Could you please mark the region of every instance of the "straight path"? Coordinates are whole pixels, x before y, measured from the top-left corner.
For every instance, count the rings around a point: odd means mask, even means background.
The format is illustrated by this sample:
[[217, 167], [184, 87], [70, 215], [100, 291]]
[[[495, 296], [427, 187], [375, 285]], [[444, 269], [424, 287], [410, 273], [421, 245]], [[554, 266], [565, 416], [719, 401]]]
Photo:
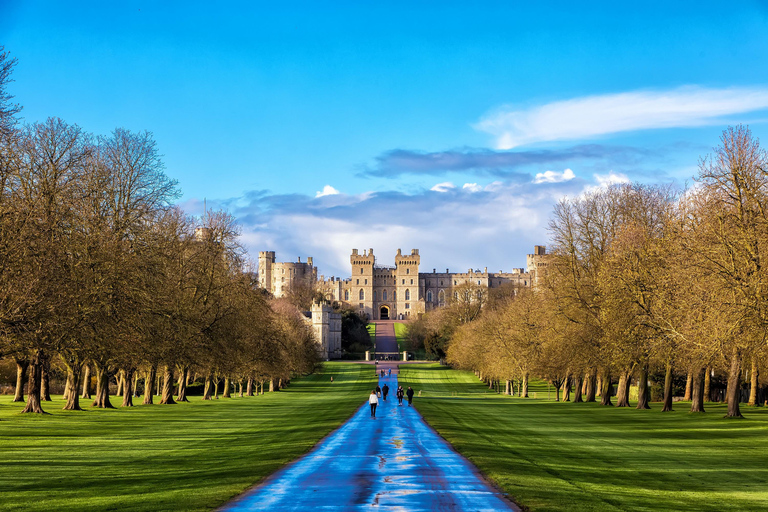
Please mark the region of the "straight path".
[[344, 425], [318, 444], [311, 452], [272, 475], [263, 483], [221, 509], [225, 511], [290, 510], [325, 510], [329, 511], [364, 510], [381, 507], [396, 511], [490, 511], [519, 510], [481, 479], [474, 466], [458, 454], [426, 424], [415, 409], [407, 405], [407, 398], [400, 407], [396, 400], [397, 375], [380, 379], [380, 385], [388, 384], [390, 391], [387, 401], [380, 400], [375, 419], [370, 416], [370, 409], [367, 403]]
[[376, 349], [377, 352], [398, 352], [398, 348], [394, 326], [395, 321], [375, 321], [374, 323], [376, 327], [375, 333]]

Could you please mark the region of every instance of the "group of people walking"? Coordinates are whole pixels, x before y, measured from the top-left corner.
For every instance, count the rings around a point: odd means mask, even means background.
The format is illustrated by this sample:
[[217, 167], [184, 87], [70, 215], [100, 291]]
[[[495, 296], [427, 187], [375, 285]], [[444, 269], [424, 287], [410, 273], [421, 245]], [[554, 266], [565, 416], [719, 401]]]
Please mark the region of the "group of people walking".
[[[369, 402], [371, 410], [371, 417], [375, 418], [376, 413], [376, 409], [379, 403], [379, 397], [386, 401], [389, 391], [389, 387], [385, 382], [382, 386], [377, 385], [376, 387], [369, 396]], [[398, 386], [395, 394], [398, 400], [398, 406], [402, 406], [404, 397], [407, 397], [408, 402], [408, 406], [411, 406], [414, 394], [414, 392], [410, 386], [405, 391], [402, 386]]]

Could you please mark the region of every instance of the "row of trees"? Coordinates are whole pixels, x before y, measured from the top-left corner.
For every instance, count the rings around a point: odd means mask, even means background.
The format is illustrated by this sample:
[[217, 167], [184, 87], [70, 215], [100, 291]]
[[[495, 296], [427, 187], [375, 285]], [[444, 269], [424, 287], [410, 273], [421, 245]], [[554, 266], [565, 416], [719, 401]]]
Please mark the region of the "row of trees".
[[741, 417], [740, 402], [747, 382], [749, 405], [759, 405], [766, 397], [758, 377], [768, 361], [768, 268], [763, 265], [768, 249], [768, 156], [746, 126], [726, 129], [714, 153], [702, 160], [693, 188], [678, 192], [669, 187], [635, 184], [617, 185], [561, 200], [554, 209], [549, 227], [552, 251], [534, 289], [508, 294], [506, 299], [488, 302], [477, 317], [468, 321], [446, 311], [427, 336], [442, 342], [449, 363], [474, 370], [493, 383], [518, 380], [525, 386], [529, 375], [544, 378], [563, 390], [568, 400], [573, 387], [575, 402], [593, 401], [599, 393], [602, 403], [610, 406], [615, 383], [617, 406], [629, 406], [630, 383], [637, 382], [638, 408], [649, 408], [649, 381], [663, 383], [663, 411], [671, 410], [675, 378], [685, 378], [685, 398], [692, 400], [691, 411], [704, 411], [704, 400], [715, 397], [713, 379], [723, 378], [729, 417]]
[[94, 406], [109, 407], [109, 378], [119, 372], [124, 406], [132, 405], [132, 388], [137, 371], [145, 375], [145, 403], [151, 403], [156, 372], [162, 372], [162, 403], [174, 403], [173, 393], [178, 375], [178, 399], [183, 401], [190, 371], [205, 377], [207, 399], [212, 384], [219, 376], [252, 382], [290, 378], [291, 374], [311, 372], [317, 360], [312, 333], [296, 308], [283, 301], [272, 301], [257, 289], [238, 241], [239, 232], [233, 217], [223, 212], [207, 212], [197, 221], [172, 204], [179, 194], [176, 182], [167, 177], [152, 134], [118, 129], [108, 136], [94, 136], [58, 118], [21, 127], [15, 118], [19, 110], [5, 90], [14, 62], [0, 47], [0, 357], [15, 358], [21, 381], [28, 371], [28, 394], [25, 412], [41, 412], [41, 386], [45, 381], [45, 369], [55, 360], [67, 369], [66, 409], [78, 410], [83, 373], [93, 369], [98, 379]]

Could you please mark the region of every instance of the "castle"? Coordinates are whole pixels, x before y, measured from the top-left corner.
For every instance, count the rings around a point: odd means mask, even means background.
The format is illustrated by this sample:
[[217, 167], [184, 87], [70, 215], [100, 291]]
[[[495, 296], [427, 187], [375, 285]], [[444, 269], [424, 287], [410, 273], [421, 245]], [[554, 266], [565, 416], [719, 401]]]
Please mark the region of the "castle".
[[488, 272], [487, 268], [458, 273], [446, 272], [420, 272], [420, 257], [418, 248], [411, 250], [410, 254], [403, 254], [398, 248], [394, 266], [378, 265], [372, 248], [360, 254], [357, 249], [353, 249], [350, 257], [351, 277], [346, 279], [318, 277], [311, 257], [305, 262], [285, 263], [275, 262], [275, 251], [263, 251], [259, 253], [259, 285], [277, 297], [285, 296], [293, 289], [300, 286], [315, 287], [323, 293], [327, 300], [339, 302], [372, 320], [407, 319], [447, 304], [455, 293], [454, 288], [469, 284], [486, 288], [497, 288], [509, 284], [521, 287], [534, 286], [538, 276], [546, 265], [546, 250], [544, 246], [535, 246], [533, 254], [527, 255], [527, 269], [517, 268], [509, 272]]

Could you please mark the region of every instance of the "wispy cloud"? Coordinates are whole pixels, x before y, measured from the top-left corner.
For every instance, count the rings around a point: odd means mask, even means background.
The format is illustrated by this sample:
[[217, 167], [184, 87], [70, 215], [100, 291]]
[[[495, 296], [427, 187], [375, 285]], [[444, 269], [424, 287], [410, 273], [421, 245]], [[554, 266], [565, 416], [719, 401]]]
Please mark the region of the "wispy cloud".
[[541, 105], [526, 109], [503, 107], [485, 116], [475, 125], [476, 129], [489, 133], [495, 137], [495, 147], [505, 150], [527, 144], [546, 141], [586, 139], [612, 133], [659, 128], [690, 127], [722, 123], [725, 116], [768, 109], [768, 87], [736, 87], [721, 89], [686, 86], [666, 91], [639, 91], [583, 97]]
[[608, 160], [612, 162], [624, 162], [648, 156], [652, 151], [625, 146], [613, 146], [594, 144], [585, 144], [561, 149], [547, 149], [524, 151], [496, 151], [489, 149], [467, 148], [437, 152], [423, 152], [401, 149], [388, 151], [376, 157], [373, 166], [364, 167], [357, 175], [363, 177], [374, 177], [395, 178], [405, 175], [442, 175], [449, 172], [470, 172], [480, 175], [495, 176], [526, 181], [530, 180], [530, 174], [524, 171], [525, 167], [545, 165], [566, 161], [583, 160]]
[[574, 172], [570, 168], [566, 168], [563, 172], [559, 172], [548, 170], [542, 173], [537, 173], [533, 183], [555, 183], [572, 180], [576, 177]]

